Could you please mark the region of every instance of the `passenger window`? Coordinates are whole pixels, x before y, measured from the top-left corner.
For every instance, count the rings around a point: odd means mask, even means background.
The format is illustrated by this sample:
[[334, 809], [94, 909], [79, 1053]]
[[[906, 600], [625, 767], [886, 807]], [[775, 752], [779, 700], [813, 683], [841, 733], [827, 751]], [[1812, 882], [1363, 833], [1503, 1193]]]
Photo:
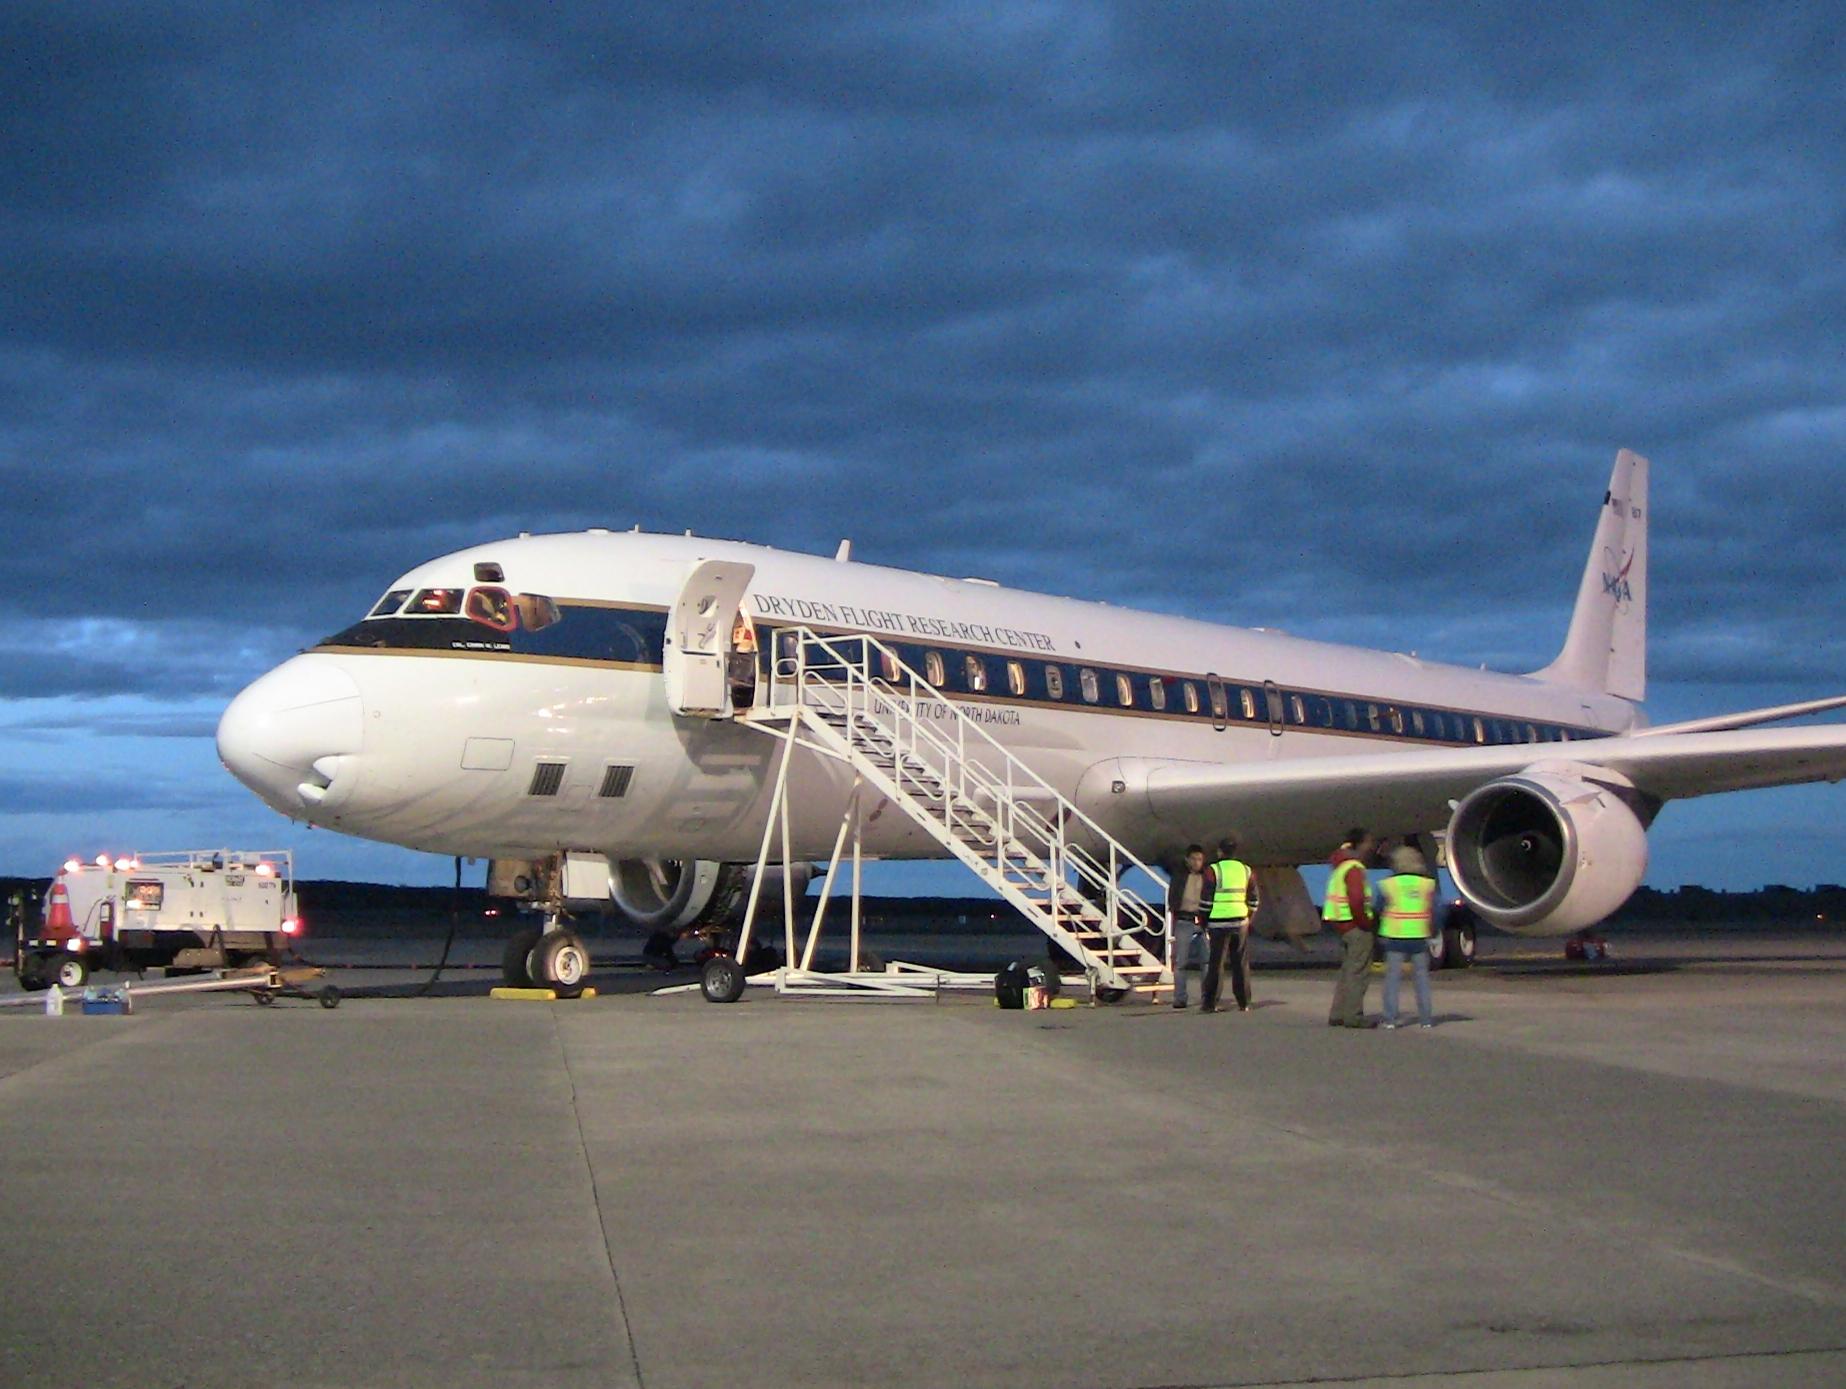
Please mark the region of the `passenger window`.
[[1134, 703], [1134, 696], [1132, 680], [1128, 675], [1118, 672], [1115, 676], [1115, 684], [1118, 703], [1123, 707], [1132, 707]]
[[460, 612], [463, 593], [460, 589], [438, 589], [424, 589], [417, 593], [411, 604], [410, 611], [418, 615], [453, 615]]
[[1474, 740], [1478, 744], [1484, 744], [1487, 740], [1485, 729], [1482, 721], [1478, 716], [1472, 719]]
[[1064, 681], [1062, 668], [1056, 665], [1046, 665], [1045, 670], [1045, 678], [1048, 697], [1054, 700], [1062, 700], [1064, 696]]
[[1305, 703], [1301, 695], [1289, 695], [1289, 703], [1292, 722], [1299, 726], [1305, 726], [1308, 722]]
[[1366, 708], [1366, 722], [1369, 729], [1373, 732], [1381, 732], [1380, 713], [1378, 706], [1367, 703]]
[[1356, 731], [1359, 726], [1359, 717], [1357, 707], [1354, 701], [1344, 700], [1339, 703], [1342, 726], [1349, 730]]
[[1392, 732], [1399, 735], [1404, 733], [1405, 723], [1402, 711], [1394, 706], [1387, 708], [1386, 712]]
[[391, 616], [397, 613], [411, 593], [410, 589], [398, 589], [385, 594], [367, 615], [368, 619]]
[[1525, 727], [1526, 741], [1531, 742], [1535, 742], [1539, 741], [1539, 735], [1535, 725], [1528, 723]]
[[1424, 714], [1419, 710], [1413, 710], [1411, 714], [1411, 723], [1412, 731], [1415, 736], [1422, 737], [1425, 733]]
[[1009, 692], [1015, 696], [1023, 696], [1026, 692], [1026, 678], [1023, 666], [1019, 661], [1009, 660], [1006, 664]]
[[925, 653], [925, 676], [928, 683], [939, 688], [945, 683], [945, 668], [943, 658], [939, 652], [932, 650]]
[[1225, 692], [1221, 686], [1213, 685], [1210, 690], [1213, 719], [1221, 723], [1226, 719], [1228, 711], [1228, 703]]
[[988, 684], [988, 674], [984, 659], [970, 653], [964, 657], [964, 671], [968, 689], [973, 692], [985, 692]]
[[515, 620], [511, 595], [502, 587], [478, 587], [468, 591], [464, 611], [469, 619], [499, 632], [509, 632], [514, 628]]
[[1167, 703], [1166, 685], [1162, 677], [1155, 675], [1149, 677], [1149, 694], [1151, 707], [1156, 710], [1165, 710]]
[[1254, 692], [1247, 688], [1239, 688], [1239, 703], [1242, 715], [1245, 720], [1254, 720], [1257, 716]]
[[879, 665], [883, 679], [888, 683], [896, 683], [900, 677], [900, 664], [895, 654], [887, 650], [878, 650]]
[[1188, 713], [1196, 714], [1200, 712], [1201, 706], [1197, 688], [1193, 682], [1188, 681], [1183, 683], [1182, 688], [1183, 704]]
[[1080, 671], [1080, 685], [1083, 698], [1085, 702], [1093, 704], [1098, 702], [1100, 697], [1098, 673], [1093, 669], [1083, 667]]

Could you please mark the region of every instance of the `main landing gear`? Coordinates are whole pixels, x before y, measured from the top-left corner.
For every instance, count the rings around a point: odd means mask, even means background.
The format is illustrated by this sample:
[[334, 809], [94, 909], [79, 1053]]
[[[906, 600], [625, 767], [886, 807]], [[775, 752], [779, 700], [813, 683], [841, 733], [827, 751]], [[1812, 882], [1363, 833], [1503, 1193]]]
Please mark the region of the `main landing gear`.
[[591, 965], [589, 951], [579, 936], [553, 916], [548, 918], [546, 928], [528, 927], [517, 932], [508, 941], [502, 957], [502, 976], [509, 987], [552, 989], [562, 998], [574, 998], [582, 993]]

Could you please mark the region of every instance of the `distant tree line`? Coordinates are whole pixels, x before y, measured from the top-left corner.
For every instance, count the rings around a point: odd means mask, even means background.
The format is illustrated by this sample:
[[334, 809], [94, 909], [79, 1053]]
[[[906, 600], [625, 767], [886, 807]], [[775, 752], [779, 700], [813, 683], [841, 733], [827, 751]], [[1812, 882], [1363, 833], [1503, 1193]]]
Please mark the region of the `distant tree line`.
[[[1828, 883], [1806, 890], [1775, 883], [1753, 891], [1722, 891], [1691, 884], [1667, 891], [1642, 886], [1610, 920], [1612, 926], [1663, 922], [1692, 923], [1724, 922], [1799, 925], [1846, 923], [1846, 886]], [[408, 886], [329, 880], [301, 880], [296, 887], [302, 914], [312, 923], [317, 914], [400, 912], [446, 915], [455, 905], [465, 915], [478, 916], [497, 903], [480, 887], [453, 888]], [[1011, 909], [997, 899], [970, 897], [866, 897], [865, 908], [888, 923], [908, 919], [965, 917], [970, 927], [1011, 919]], [[0, 901], [20, 891], [34, 912], [50, 884], [47, 878], [0, 877]]]

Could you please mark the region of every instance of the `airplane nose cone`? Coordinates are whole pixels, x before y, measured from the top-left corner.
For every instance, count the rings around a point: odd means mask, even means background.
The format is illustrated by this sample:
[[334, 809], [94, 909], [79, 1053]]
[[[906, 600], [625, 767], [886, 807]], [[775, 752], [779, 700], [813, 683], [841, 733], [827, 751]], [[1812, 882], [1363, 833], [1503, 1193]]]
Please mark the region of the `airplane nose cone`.
[[219, 758], [233, 775], [280, 812], [298, 818], [324, 803], [334, 780], [361, 749], [363, 731], [361, 694], [355, 681], [333, 658], [308, 654], [295, 657], [256, 680], [234, 699], [221, 717], [216, 739]]

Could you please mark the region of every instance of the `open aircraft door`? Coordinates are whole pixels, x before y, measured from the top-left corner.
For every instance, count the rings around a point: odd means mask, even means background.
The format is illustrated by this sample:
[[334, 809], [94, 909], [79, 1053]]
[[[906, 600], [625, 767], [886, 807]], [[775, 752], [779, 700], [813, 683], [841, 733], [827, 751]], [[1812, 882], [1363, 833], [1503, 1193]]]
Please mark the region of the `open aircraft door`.
[[701, 562], [689, 576], [668, 615], [663, 661], [663, 669], [669, 706], [677, 714], [707, 718], [726, 717], [733, 712], [727, 667], [733, 633], [745, 591], [754, 574], [754, 565], [714, 560]]

